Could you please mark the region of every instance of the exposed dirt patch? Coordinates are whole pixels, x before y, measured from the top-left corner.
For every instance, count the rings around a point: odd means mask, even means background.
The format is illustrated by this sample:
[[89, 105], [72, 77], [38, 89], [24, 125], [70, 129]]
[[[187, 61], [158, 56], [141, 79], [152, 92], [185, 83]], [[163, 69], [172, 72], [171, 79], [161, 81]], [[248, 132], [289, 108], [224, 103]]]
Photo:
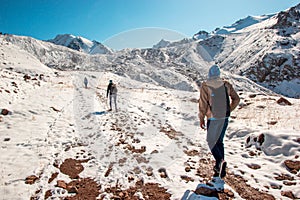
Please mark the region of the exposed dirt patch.
[[66, 197], [65, 200], [69, 200], [90, 199], [95, 199], [99, 196], [100, 192], [101, 186], [96, 183], [93, 179], [88, 178], [84, 178], [82, 179], [74, 180], [67, 184], [67, 189], [69, 193], [76, 193], [76, 195], [71, 197]]
[[59, 167], [61, 172], [67, 175], [72, 179], [79, 178], [79, 174], [84, 170], [84, 168], [81, 163], [89, 161], [87, 160], [82, 160], [82, 161], [69, 158], [70, 159], [66, 159]]
[[167, 124], [167, 125], [161, 127], [160, 132], [164, 133], [171, 139], [173, 139], [178, 140], [178, 136], [182, 136], [183, 135], [182, 133], [175, 130], [174, 128]]
[[171, 195], [172, 194], [169, 194], [165, 188], [161, 187], [160, 187], [158, 183], [147, 183], [145, 184], [141, 181], [137, 181], [139, 182], [136, 182], [135, 186], [128, 188], [130, 189], [123, 190], [117, 187], [113, 187], [105, 189], [106, 192], [109, 193], [113, 194], [112, 200], [137, 200], [141, 199], [150, 200], [156, 200], [160, 199], [162, 200], [166, 200], [170, 199]]
[[269, 200], [275, 200], [274, 196], [271, 195], [260, 191], [248, 185], [246, 181], [240, 176], [238, 176], [230, 173], [226, 176], [225, 181], [225, 182], [233, 188], [242, 198], [250, 200], [262, 200], [260, 199]]

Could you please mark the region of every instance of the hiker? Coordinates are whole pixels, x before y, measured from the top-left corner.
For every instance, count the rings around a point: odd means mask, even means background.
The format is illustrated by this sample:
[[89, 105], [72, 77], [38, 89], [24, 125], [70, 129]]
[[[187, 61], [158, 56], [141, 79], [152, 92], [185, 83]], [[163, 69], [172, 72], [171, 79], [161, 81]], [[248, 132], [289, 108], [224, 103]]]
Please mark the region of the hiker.
[[[224, 158], [224, 145], [223, 141], [224, 137], [228, 124], [228, 120], [230, 113], [238, 106], [240, 99], [233, 87], [229, 82], [224, 80], [220, 78], [220, 69], [216, 64], [210, 67], [208, 75], [208, 80], [203, 82], [200, 88], [199, 111], [200, 127], [205, 130], [207, 129], [207, 139], [208, 145], [213, 156], [215, 160], [213, 182], [217, 177], [223, 179], [226, 175], [226, 168], [227, 164]], [[205, 116], [207, 118], [207, 122], [205, 126]]]
[[85, 88], [87, 88], [88, 82], [88, 80], [85, 76], [84, 81]]
[[116, 101], [117, 95], [117, 88], [115, 82], [114, 84], [112, 80], [110, 80], [107, 88], [107, 98], [109, 94], [109, 103], [110, 109], [107, 111], [112, 111], [112, 103], [114, 103], [116, 112], [117, 110], [117, 105]]

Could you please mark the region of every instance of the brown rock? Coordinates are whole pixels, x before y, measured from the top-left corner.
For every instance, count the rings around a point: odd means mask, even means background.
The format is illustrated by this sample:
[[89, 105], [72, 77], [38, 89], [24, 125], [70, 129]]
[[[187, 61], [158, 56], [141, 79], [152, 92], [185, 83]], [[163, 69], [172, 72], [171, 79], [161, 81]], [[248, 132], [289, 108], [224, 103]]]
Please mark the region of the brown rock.
[[34, 175], [32, 175], [28, 176], [25, 180], [25, 183], [28, 184], [34, 184], [39, 178], [38, 177]]
[[161, 168], [157, 171], [160, 173], [161, 178], [168, 178], [168, 176], [165, 168]]
[[45, 199], [47, 199], [52, 196], [52, 194], [51, 190], [47, 190], [45, 194]]
[[267, 123], [267, 124], [272, 125], [274, 125], [278, 123], [277, 121], [270, 121], [268, 122]]
[[32, 78], [27, 74], [26, 73], [23, 77], [25, 81], [30, 80]]
[[257, 142], [261, 145], [264, 143], [265, 139], [265, 135], [264, 134], [260, 134], [258, 137]]
[[218, 199], [218, 193], [215, 189], [211, 189], [207, 187], [200, 187], [196, 189], [195, 193], [199, 195], [204, 195], [210, 197], [217, 197]]
[[289, 186], [296, 185], [296, 182], [287, 181], [283, 181], [283, 184]]
[[271, 188], [274, 189], [281, 189], [283, 187], [281, 185], [273, 184], [271, 184]]
[[77, 190], [76, 186], [71, 185], [67, 185], [66, 189], [68, 192], [69, 193], [78, 193], [78, 188]]
[[297, 173], [299, 171], [300, 167], [300, 161], [297, 161], [287, 160], [285, 161], [284, 162], [284, 163], [288, 169], [292, 172], [293, 171]]
[[153, 154], [159, 153], [158, 150], [154, 150], [150, 153]]
[[292, 191], [281, 191], [281, 195], [287, 197], [291, 199], [295, 199], [295, 197]]
[[67, 183], [66, 185], [65, 181], [61, 180], [58, 180], [57, 183], [57, 187], [64, 188], [62, 189], [67, 189]]
[[57, 171], [56, 173], [52, 174], [51, 178], [48, 180], [48, 183], [51, 183], [58, 175]]
[[273, 177], [277, 180], [281, 181], [286, 180], [293, 181], [294, 179], [295, 178], [288, 174], [282, 174], [280, 175], [279, 175], [275, 177]]
[[253, 151], [249, 151], [249, 155], [252, 156], [256, 156], [257, 154]]
[[248, 167], [252, 169], [256, 169], [254, 170], [259, 169], [262, 167], [260, 165], [256, 164], [247, 164]]
[[184, 175], [179, 176], [181, 177], [181, 179], [186, 181], [186, 183], [191, 182], [189, 181], [194, 182], [194, 179], [191, 177]]
[[7, 115], [11, 112], [10, 111], [6, 109], [2, 109], [1, 114], [3, 115]]
[[278, 99], [277, 102], [279, 105], [289, 105], [289, 106], [293, 104], [286, 99], [282, 97]]
[[224, 189], [224, 193], [228, 195], [229, 197], [233, 198], [234, 197], [234, 193], [230, 190], [228, 189]]
[[249, 98], [254, 98], [258, 95], [254, 94], [251, 94], [250, 93]]
[[186, 166], [185, 169], [186, 172], [190, 172], [191, 171], [191, 167], [190, 166]]
[[153, 171], [148, 171], [146, 172], [147, 176], [152, 176], [153, 175]]

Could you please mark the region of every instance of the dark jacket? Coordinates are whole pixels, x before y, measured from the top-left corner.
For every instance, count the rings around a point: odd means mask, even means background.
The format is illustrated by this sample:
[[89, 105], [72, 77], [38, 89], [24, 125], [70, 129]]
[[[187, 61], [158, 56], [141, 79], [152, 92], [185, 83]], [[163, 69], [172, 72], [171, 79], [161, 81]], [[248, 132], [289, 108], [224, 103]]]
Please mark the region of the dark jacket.
[[113, 84], [114, 83], [109, 83], [107, 89], [107, 98], [109, 93], [110, 95], [111, 93], [111, 88]]

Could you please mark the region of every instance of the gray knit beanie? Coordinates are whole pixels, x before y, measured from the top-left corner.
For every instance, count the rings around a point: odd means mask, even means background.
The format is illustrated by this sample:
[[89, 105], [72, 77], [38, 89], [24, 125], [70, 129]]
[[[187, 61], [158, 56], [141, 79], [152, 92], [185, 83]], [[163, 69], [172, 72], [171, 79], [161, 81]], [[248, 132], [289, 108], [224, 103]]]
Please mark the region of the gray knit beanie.
[[220, 77], [220, 70], [219, 66], [215, 65], [212, 65], [209, 70], [208, 77], [208, 79], [214, 79]]

